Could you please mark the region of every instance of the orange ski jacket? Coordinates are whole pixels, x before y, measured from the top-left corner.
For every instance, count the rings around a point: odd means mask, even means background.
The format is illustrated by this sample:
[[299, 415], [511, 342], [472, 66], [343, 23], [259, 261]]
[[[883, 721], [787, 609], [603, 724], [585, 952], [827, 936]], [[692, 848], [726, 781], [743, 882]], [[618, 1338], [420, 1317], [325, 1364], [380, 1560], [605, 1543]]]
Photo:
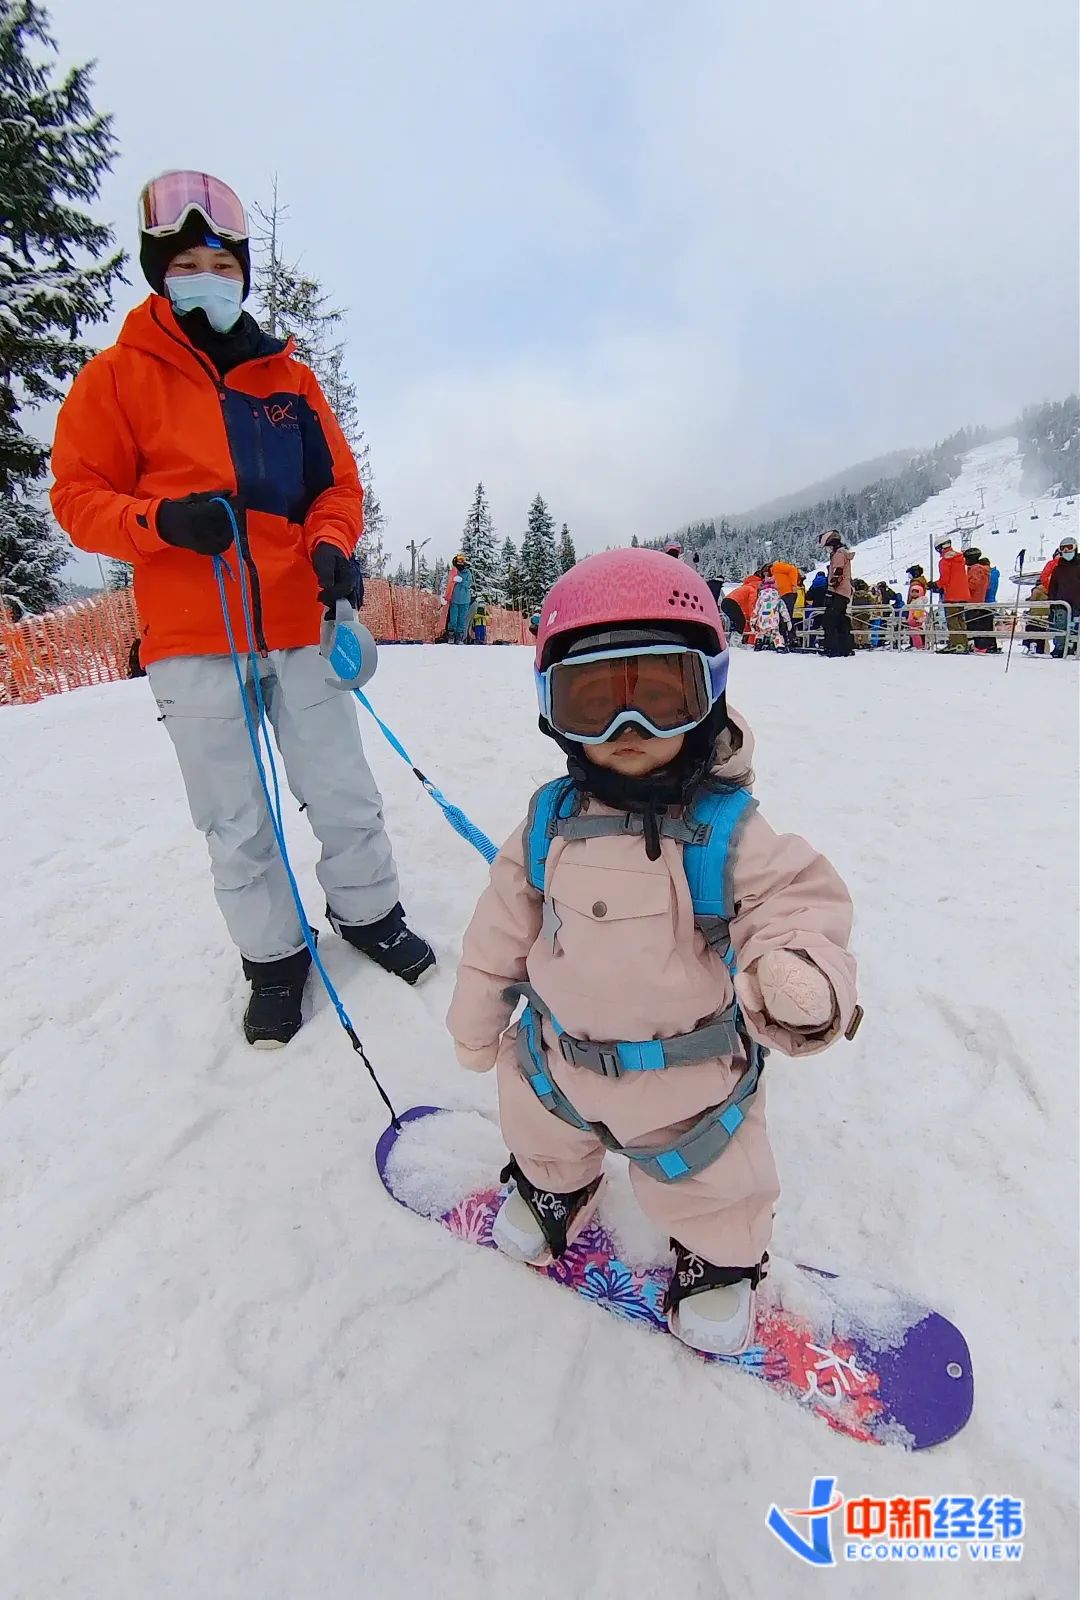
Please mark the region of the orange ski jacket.
[[[351, 556], [363, 529], [363, 497], [355, 459], [312, 371], [293, 357], [294, 344], [264, 337], [261, 353], [220, 376], [210, 360], [187, 339], [167, 299], [154, 294], [128, 314], [117, 343], [94, 357], [77, 376], [56, 420], [51, 499], [56, 518], [78, 548], [123, 560], [133, 566], [135, 598], [144, 631], [139, 652], [144, 665], [165, 657], [225, 653], [229, 649], [212, 559], [165, 543], [155, 529], [160, 500], [216, 490], [238, 495], [243, 508], [240, 529], [244, 565], [249, 578], [256, 640], [261, 652], [317, 644], [322, 616], [311, 558], [316, 543], [327, 542]], [[246, 637], [235, 551], [228, 553], [226, 591], [234, 636], [243, 651]]]

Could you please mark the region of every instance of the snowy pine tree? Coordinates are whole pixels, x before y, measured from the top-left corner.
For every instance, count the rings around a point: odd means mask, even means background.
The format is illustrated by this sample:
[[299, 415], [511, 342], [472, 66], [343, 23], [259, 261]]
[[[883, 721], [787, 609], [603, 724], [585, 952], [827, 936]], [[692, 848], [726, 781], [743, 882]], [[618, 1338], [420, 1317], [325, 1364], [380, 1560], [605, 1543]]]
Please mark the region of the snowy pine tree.
[[356, 387], [345, 365], [345, 343], [334, 336], [346, 313], [331, 305], [317, 278], [286, 262], [281, 235], [289, 207], [280, 200], [275, 176], [269, 210], [256, 204], [252, 209], [262, 228], [254, 235], [259, 249], [253, 268], [253, 288], [262, 323], [274, 337], [293, 337], [297, 356], [313, 369], [355, 457], [364, 493], [364, 535], [356, 554], [364, 576], [383, 577], [389, 560], [382, 541], [384, 513], [374, 486], [369, 447], [360, 424]]
[[466, 519], [463, 531], [461, 549], [468, 558], [474, 574], [474, 593], [492, 598], [498, 583], [498, 562], [493, 525], [484, 487], [481, 481], [477, 486]]
[[431, 592], [441, 598], [445, 591], [449, 570], [449, 563], [441, 557], [436, 557], [431, 573]]
[[631, 548], [639, 548], [639, 539], [637, 534], [633, 534], [631, 541]]
[[518, 553], [512, 539], [507, 535], [499, 553], [496, 580], [496, 588], [500, 603], [504, 604], [514, 609], [520, 609], [520, 595], [521, 585]]
[[0, 588], [27, 609], [43, 610], [60, 598], [56, 574], [66, 561], [66, 548], [49, 515], [36, 503], [33, 486], [45, 470], [48, 448], [23, 430], [18, 419], [22, 407], [61, 399], [65, 385], [93, 352], [78, 340], [82, 327], [103, 321], [112, 306], [112, 283], [121, 274], [123, 253], [107, 254], [113, 238], [111, 228], [94, 222], [77, 202], [93, 201], [116, 153], [110, 118], [94, 112], [90, 99], [91, 65], [71, 69], [59, 84], [52, 84], [49, 65], [31, 57], [32, 48], [55, 51], [46, 13], [32, 0], [0, 0], [0, 503]]
[[565, 573], [578, 562], [572, 537], [569, 531], [568, 526], [564, 521], [560, 533], [558, 552], [560, 572]]
[[66, 564], [70, 553], [66, 542], [51, 516], [40, 504], [17, 490], [0, 495], [0, 610], [6, 610], [17, 619], [25, 614], [45, 611], [59, 603], [62, 596], [58, 575]]
[[542, 496], [538, 493], [529, 510], [527, 530], [522, 544], [520, 564], [523, 606], [531, 610], [539, 606], [547, 592], [560, 574], [559, 561], [553, 520]]

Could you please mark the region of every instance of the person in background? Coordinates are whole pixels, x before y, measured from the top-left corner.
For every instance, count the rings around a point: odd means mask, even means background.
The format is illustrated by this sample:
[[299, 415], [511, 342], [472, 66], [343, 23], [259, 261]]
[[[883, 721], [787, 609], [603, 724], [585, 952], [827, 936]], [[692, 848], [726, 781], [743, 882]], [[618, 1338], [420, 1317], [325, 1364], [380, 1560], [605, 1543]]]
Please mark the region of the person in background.
[[795, 649], [803, 649], [805, 644], [805, 636], [806, 592], [803, 579], [803, 575], [800, 571], [792, 613], [792, 621], [793, 625], [789, 639], [790, 646]]
[[535, 639], [538, 635], [541, 617], [539, 611], [534, 611], [528, 619], [528, 626], [530, 634]]
[[798, 567], [789, 562], [780, 560], [773, 563], [770, 570], [776, 585], [777, 591], [787, 610], [789, 619], [793, 619], [795, 599], [801, 576]]
[[478, 601], [473, 614], [472, 634], [474, 643], [480, 645], [486, 644], [489, 615], [485, 599], [482, 595]]
[[855, 653], [849, 609], [852, 599], [851, 552], [843, 544], [841, 535], [837, 529], [828, 529], [821, 534], [820, 543], [829, 553], [829, 563], [823, 621], [824, 645], [823, 653], [828, 657], [847, 657]]
[[966, 611], [970, 601], [970, 587], [964, 553], [954, 548], [951, 534], [939, 536], [934, 545], [939, 557], [939, 580], [931, 587], [941, 596], [944, 603], [949, 642], [948, 653], [968, 653], [968, 642], [966, 624]]
[[863, 578], [853, 578], [852, 583], [852, 594], [850, 616], [854, 648], [860, 650], [868, 649], [870, 642], [870, 623], [877, 610], [875, 597], [869, 585]]
[[473, 574], [465, 554], [459, 552], [453, 559], [448, 582], [447, 595], [449, 601], [447, 623], [447, 635], [449, 643], [464, 644], [466, 640], [470, 613], [472, 604]]
[[[244, 206], [229, 186], [205, 172], [171, 171], [148, 182], [139, 196], [140, 264], [153, 293], [128, 314], [116, 343], [93, 357], [76, 377], [55, 424], [52, 503], [57, 520], [79, 548], [130, 562], [143, 631], [139, 650], [166, 731], [173, 743], [195, 825], [207, 838], [216, 898], [252, 990], [243, 1022], [246, 1040], [257, 1049], [283, 1046], [298, 1032], [311, 958], [249, 740], [246, 717], [258, 681], [290, 785], [322, 847], [317, 873], [334, 931], [382, 967], [412, 985], [435, 963], [434, 952], [406, 924], [380, 794], [367, 763], [351, 696], [327, 685], [327, 664], [319, 652], [320, 625], [342, 600], [356, 603], [361, 582], [352, 554], [362, 533], [362, 493], [356, 461], [313, 372], [296, 358], [293, 342], [269, 336], [242, 306], [250, 287], [249, 233]], [[241, 691], [230, 647], [215, 557], [228, 557], [223, 600], [240, 653]], [[249, 654], [245, 594], [255, 641]]]
[[1062, 540], [1059, 549], [1059, 561], [1052, 574], [1048, 591], [1051, 630], [1055, 633], [1053, 652], [1055, 658], [1062, 659], [1068, 646], [1075, 655], [1080, 627], [1080, 559], [1077, 554], [1076, 537], [1069, 536]]
[[[1041, 583], [1036, 583], [1031, 592], [1024, 627], [1024, 635], [1045, 635], [1048, 630], [1049, 607], [1046, 590]], [[1022, 642], [1022, 647], [1029, 655], [1034, 654], [1042, 656], [1046, 653], [1046, 637], [1025, 637]]]
[[787, 649], [787, 634], [790, 627], [790, 619], [771, 573], [762, 578], [751, 621], [751, 629], [755, 636], [755, 649], [759, 651], [766, 649], [782, 651]]
[[1053, 574], [1061, 558], [1061, 549], [1060, 544], [1054, 551], [1051, 557], [1042, 570], [1039, 577], [1039, 585], [1048, 591]]
[[902, 607], [902, 602], [898, 593], [892, 589], [886, 581], [882, 580], [874, 586], [873, 593], [879, 609], [874, 615], [871, 624], [871, 648], [886, 648], [890, 645], [891, 615], [899, 612]]
[[992, 613], [986, 610], [985, 602], [989, 584], [989, 564], [982, 565], [981, 552], [977, 547], [971, 547], [964, 554], [967, 570], [970, 597], [973, 604], [967, 609], [966, 624], [973, 651], [977, 654], [988, 653], [992, 624]]
[[909, 580], [907, 595], [907, 603], [903, 614], [905, 623], [908, 629], [911, 647], [917, 650], [925, 649], [925, 626], [928, 590], [928, 583], [921, 565], [906, 569]]
[[988, 557], [982, 557], [981, 561], [989, 569], [989, 579], [986, 599], [989, 604], [993, 604], [997, 602], [1000, 579], [1000, 573], [998, 567], [991, 565]]
[[828, 589], [827, 572], [818, 570], [814, 575], [806, 591], [806, 630], [809, 647], [821, 654], [823, 647], [821, 639], [816, 637], [821, 629]]
[[720, 608], [732, 634], [736, 634], [744, 639], [749, 631], [749, 620], [752, 616], [761, 585], [761, 578], [756, 574], [750, 574], [728, 595], [721, 600]]
[[680, 541], [676, 540], [670, 540], [665, 546], [665, 553], [675, 559], [681, 560], [683, 552], [683, 548]]

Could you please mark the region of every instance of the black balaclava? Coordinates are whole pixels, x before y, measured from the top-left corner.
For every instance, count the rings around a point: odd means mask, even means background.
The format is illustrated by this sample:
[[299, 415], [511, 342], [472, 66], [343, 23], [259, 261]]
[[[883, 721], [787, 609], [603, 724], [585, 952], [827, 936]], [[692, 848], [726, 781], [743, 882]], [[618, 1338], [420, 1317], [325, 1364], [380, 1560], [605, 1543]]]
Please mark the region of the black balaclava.
[[[710, 771], [718, 739], [730, 726], [732, 737], [741, 743], [741, 735], [728, 721], [725, 694], [721, 696], [704, 720], [685, 736], [678, 756], [669, 766], [637, 779], [600, 767], [590, 760], [587, 747], [562, 735], [542, 716], [539, 720], [540, 731], [553, 740], [566, 755], [568, 775], [581, 794], [588, 795], [617, 810], [642, 815], [647, 855], [651, 861], [660, 858], [660, 822], [671, 807], [686, 807]], [[552, 658], [557, 661], [593, 649], [673, 642], [705, 648], [709, 654], [716, 647], [691, 625], [684, 630], [643, 628], [574, 637]], [[645, 729], [636, 730], [647, 738]]]
[[192, 210], [178, 232], [161, 238], [142, 234], [140, 246], [140, 264], [148, 283], [157, 294], [166, 296], [165, 277], [170, 262], [184, 250], [212, 242], [230, 253], [241, 266], [243, 273], [243, 298], [247, 299], [251, 285], [250, 247], [248, 240], [238, 241], [219, 238], [201, 214]]

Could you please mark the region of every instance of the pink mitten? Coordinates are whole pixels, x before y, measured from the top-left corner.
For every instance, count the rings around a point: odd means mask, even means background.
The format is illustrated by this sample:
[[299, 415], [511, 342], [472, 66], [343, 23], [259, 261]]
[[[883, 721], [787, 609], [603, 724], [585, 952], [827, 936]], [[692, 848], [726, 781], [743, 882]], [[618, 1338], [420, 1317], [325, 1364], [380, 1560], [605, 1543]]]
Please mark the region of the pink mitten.
[[455, 1053], [460, 1065], [469, 1070], [480, 1072], [489, 1070], [495, 1065], [500, 1041], [496, 1040], [493, 1044], [477, 1049], [472, 1049], [455, 1041]]
[[764, 953], [746, 972], [735, 977], [735, 987], [741, 1001], [748, 1011], [766, 1015], [781, 1026], [801, 1030], [823, 1029], [831, 1020], [835, 1003], [832, 989], [828, 980], [813, 963], [785, 949]]

